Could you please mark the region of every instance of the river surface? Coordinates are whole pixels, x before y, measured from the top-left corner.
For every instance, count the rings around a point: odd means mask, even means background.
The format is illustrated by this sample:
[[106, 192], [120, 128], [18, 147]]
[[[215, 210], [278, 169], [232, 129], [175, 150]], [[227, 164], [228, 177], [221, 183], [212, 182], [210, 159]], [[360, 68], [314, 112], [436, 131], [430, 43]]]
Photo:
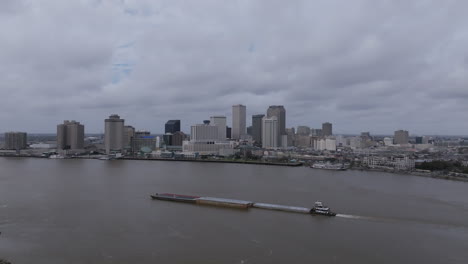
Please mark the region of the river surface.
[[[0, 257], [15, 263], [55, 264], [158, 263], [418, 263], [468, 263], [468, 183], [404, 175], [353, 171], [338, 172], [318, 170], [302, 167], [297, 168], [255, 165], [151, 161], [52, 160], [25, 158], [0, 158]], [[248, 200], [260, 202], [309, 207], [317, 200], [321, 200], [339, 213], [339, 217], [316, 216], [258, 209], [239, 210], [151, 200], [149, 195], [156, 192], [166, 192]]]

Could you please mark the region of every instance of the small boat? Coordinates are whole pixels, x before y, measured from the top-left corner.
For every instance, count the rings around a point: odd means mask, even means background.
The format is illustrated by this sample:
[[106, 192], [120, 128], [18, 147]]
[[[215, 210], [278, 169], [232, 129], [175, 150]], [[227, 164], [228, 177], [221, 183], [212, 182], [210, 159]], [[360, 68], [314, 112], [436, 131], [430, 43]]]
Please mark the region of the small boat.
[[189, 203], [196, 203], [198, 198], [201, 198], [198, 196], [183, 195], [167, 193], [159, 194], [157, 193], [153, 195], [150, 195], [152, 199], [170, 201], [182, 202]]
[[348, 169], [342, 164], [339, 164], [323, 163], [315, 163], [310, 167], [316, 169], [333, 170], [344, 170]]
[[316, 202], [315, 202], [314, 206], [310, 211], [311, 214], [321, 215], [330, 216], [336, 216], [336, 213], [332, 212], [328, 207], [323, 205], [322, 202], [318, 201]]

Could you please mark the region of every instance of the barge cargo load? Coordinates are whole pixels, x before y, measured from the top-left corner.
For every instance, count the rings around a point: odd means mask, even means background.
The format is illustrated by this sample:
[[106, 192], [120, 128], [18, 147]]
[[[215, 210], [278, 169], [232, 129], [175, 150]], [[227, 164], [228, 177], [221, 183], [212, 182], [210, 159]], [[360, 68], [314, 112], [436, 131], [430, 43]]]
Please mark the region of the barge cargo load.
[[153, 199], [161, 200], [172, 201], [189, 203], [196, 203], [196, 199], [201, 198], [198, 196], [183, 195], [167, 193], [160, 194], [156, 193], [157, 194], [151, 195], [152, 200]]
[[300, 207], [292, 206], [278, 205], [274, 204], [262, 203], [254, 203], [253, 206], [255, 208], [259, 208], [263, 209], [274, 210], [299, 213], [309, 214], [311, 210], [311, 208]]
[[201, 197], [196, 199], [196, 203], [200, 205], [209, 205], [214, 206], [227, 207], [243, 209], [247, 209], [253, 205], [253, 202], [249, 201], [238, 200], [221, 198], [209, 197]]

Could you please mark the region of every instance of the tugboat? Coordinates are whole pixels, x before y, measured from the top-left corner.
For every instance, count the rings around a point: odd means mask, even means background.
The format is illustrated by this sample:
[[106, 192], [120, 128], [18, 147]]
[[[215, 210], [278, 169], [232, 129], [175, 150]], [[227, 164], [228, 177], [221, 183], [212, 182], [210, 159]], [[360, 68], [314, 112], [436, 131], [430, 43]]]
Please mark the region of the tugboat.
[[314, 206], [310, 211], [311, 214], [321, 215], [328, 216], [336, 216], [336, 213], [332, 212], [328, 207], [323, 205], [322, 202], [318, 201], [316, 202], [315, 202]]

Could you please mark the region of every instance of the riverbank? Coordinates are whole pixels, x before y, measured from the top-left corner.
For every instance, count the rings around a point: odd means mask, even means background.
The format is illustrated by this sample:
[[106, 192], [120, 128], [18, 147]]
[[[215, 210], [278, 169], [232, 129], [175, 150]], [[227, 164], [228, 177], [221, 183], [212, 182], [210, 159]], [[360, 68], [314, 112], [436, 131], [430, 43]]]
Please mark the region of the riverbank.
[[462, 177], [449, 174], [444, 174], [441, 172], [424, 172], [410, 171], [394, 170], [375, 168], [353, 167], [348, 169], [352, 170], [365, 171], [382, 172], [398, 174], [403, 175], [419, 176], [423, 177], [440, 179], [449, 180], [455, 181], [468, 182], [468, 177]]
[[174, 161], [189, 162], [222, 163], [240, 164], [263, 165], [279, 166], [298, 167], [303, 165], [304, 164], [297, 162], [291, 162], [287, 163], [273, 162], [252, 161], [246, 160], [225, 160], [219, 159], [221, 160], [211, 159], [183, 159], [161, 158], [145, 158], [127, 157], [124, 157], [119, 159], [128, 160], [136, 160], [159, 161]]
[[[303, 165], [302, 163], [296, 162], [283, 163], [279, 162], [265, 162], [261, 161], [239, 160], [226, 160], [218, 159], [220, 160], [212, 159], [185, 159], [177, 158], [179, 159], [169, 158], [151, 158], [129, 157], [121, 157], [123, 158], [113, 159], [114, 160], [132, 160], [155, 161], [170, 161], [191, 162], [214, 163], [222, 163], [241, 164], [262, 165], [277, 166], [298, 167]], [[0, 157], [29, 158], [43, 158], [47, 159], [47, 157], [26, 155], [1, 155]], [[103, 156], [78, 156], [74, 157], [68, 157], [64, 159], [99, 159]]]

